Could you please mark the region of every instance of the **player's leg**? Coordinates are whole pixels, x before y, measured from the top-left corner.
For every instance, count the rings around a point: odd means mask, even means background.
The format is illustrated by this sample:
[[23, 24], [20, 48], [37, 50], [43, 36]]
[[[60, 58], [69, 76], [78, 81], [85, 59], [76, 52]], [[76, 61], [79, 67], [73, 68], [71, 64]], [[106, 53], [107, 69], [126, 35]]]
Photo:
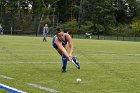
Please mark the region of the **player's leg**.
[[62, 72], [66, 72], [67, 64], [68, 59], [67, 58], [63, 53], [62, 56]]
[[47, 41], [46, 38], [47, 37], [44, 37], [45, 43]]
[[61, 52], [58, 48], [57, 50], [58, 52], [62, 57], [62, 50]]
[[43, 35], [43, 43], [45, 41], [45, 37]]
[[46, 35], [44, 35], [44, 39], [45, 43], [47, 40], [46, 39]]
[[43, 35], [43, 42], [46, 41], [44, 42], [48, 41], [46, 39], [46, 35]]
[[45, 43], [47, 40], [47, 34], [45, 34]]
[[67, 61], [68, 61], [67, 57], [63, 54], [61, 53], [63, 52], [58, 49], [57, 50], [60, 55], [61, 55], [62, 59], [62, 72], [66, 72]]
[[67, 61], [68, 61], [67, 57], [63, 54], [62, 55], [62, 51], [58, 49], [57, 45], [55, 43], [55, 36], [52, 41], [52, 44], [53, 46], [58, 52], [61, 56], [62, 58], [62, 72], [66, 72]]

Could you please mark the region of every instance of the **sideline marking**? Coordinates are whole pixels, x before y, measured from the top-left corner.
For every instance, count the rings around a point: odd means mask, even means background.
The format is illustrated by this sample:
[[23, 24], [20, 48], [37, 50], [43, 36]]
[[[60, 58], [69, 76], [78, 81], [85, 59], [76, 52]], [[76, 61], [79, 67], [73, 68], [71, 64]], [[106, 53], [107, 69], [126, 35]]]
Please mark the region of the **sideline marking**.
[[[140, 64], [140, 62], [131, 62], [133, 61], [129, 62], [102, 62], [104, 61], [97, 62], [93, 60], [94, 61], [80, 61], [80, 63], [89, 64], [93, 63], [93, 64], [97, 63], [102, 64]], [[61, 64], [61, 62], [14, 62], [10, 63], [0, 62], [0, 64]], [[70, 63], [69, 61], [68, 64]], [[2, 77], [1, 75], [0, 77]]]
[[59, 92], [59, 91], [45, 87], [35, 84], [31, 83], [28, 83], [28, 85], [32, 86], [36, 88], [37, 88], [51, 92]]
[[11, 93], [26, 93], [26, 92], [19, 90], [15, 88], [10, 87], [6, 85], [0, 83], [0, 88], [10, 92]]
[[6, 63], [4, 62], [0, 62], [0, 64], [61, 64], [61, 62], [21, 62], [17, 61], [19, 62], [12, 62]]
[[1, 74], [0, 73], [0, 77], [3, 78], [10, 80], [14, 80], [15, 79]]

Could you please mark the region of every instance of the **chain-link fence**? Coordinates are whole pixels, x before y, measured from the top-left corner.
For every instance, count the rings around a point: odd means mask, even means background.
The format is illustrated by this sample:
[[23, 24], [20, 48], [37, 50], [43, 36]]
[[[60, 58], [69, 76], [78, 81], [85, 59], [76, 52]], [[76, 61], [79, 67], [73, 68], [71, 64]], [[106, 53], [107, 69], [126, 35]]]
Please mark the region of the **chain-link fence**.
[[[74, 34], [70, 33], [70, 35], [73, 37], [71, 38], [84, 39], [99, 40], [112, 40], [127, 41], [140, 41], [140, 37], [134, 36], [125, 36], [117, 35], [119, 36], [115, 35], [94, 35], [88, 36], [84, 34]], [[15, 30], [12, 31], [8, 30], [4, 30], [3, 33], [3, 35], [11, 35], [15, 36], [13, 35], [24, 36], [32, 36], [41, 37], [42, 35], [42, 31], [36, 32], [37, 31], [32, 32], [34, 31], [29, 31]], [[49, 32], [47, 36], [49, 37], [53, 37], [55, 35], [55, 31], [53, 31], [53, 30], [50, 26]]]

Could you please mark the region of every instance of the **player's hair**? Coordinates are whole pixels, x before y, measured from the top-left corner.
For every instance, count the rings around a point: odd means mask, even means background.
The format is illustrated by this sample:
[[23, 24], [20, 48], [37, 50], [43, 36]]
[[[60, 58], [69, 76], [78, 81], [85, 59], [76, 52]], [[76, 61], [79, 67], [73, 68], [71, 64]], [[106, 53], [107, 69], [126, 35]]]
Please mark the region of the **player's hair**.
[[61, 28], [57, 27], [59, 28], [56, 28], [56, 35], [58, 35], [58, 33], [62, 32]]

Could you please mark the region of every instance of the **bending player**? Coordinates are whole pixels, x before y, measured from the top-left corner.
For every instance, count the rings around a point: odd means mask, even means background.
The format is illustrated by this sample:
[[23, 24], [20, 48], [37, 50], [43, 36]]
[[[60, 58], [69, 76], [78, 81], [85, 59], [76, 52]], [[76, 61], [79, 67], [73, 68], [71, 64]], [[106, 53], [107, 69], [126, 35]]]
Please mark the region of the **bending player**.
[[[56, 34], [53, 38], [52, 43], [53, 46], [58, 52], [61, 56], [62, 58], [62, 72], [66, 72], [67, 65], [67, 61], [69, 61], [73, 62], [78, 69], [80, 69], [80, 65], [77, 60], [75, 56], [73, 58], [72, 56], [73, 50], [73, 46], [74, 48], [71, 36], [67, 33], [65, 33], [59, 28], [56, 29]], [[68, 43], [70, 49], [69, 54], [66, 49], [67, 43]]]

